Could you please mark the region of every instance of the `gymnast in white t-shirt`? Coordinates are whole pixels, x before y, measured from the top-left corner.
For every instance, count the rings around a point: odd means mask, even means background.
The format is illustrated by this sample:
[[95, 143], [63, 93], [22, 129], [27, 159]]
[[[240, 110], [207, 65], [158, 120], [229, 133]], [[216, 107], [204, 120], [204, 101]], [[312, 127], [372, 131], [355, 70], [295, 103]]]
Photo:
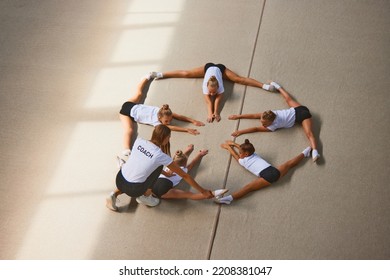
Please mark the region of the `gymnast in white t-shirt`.
[[[161, 174], [154, 185], [152, 189], [153, 194], [159, 198], [166, 199], [181, 199], [202, 200], [207, 198], [201, 193], [194, 193], [190, 191], [186, 191], [175, 188], [181, 181], [182, 177], [177, 174], [173, 173], [167, 168], [165, 168], [166, 174]], [[187, 173], [191, 171], [201, 160], [204, 156], [208, 154], [208, 150], [203, 149], [199, 151], [195, 158], [188, 164], [188, 159], [190, 155], [194, 149], [194, 145], [189, 145], [185, 151], [177, 150], [172, 160], [177, 163], [184, 172]], [[222, 195], [228, 191], [227, 189], [220, 189], [212, 192], [214, 197]]]
[[215, 119], [218, 123], [221, 119], [220, 114], [220, 105], [223, 97], [224, 89], [223, 79], [244, 85], [262, 88], [269, 91], [273, 89], [272, 86], [265, 84], [254, 79], [240, 76], [229, 69], [225, 65], [221, 64], [208, 63], [202, 66], [189, 70], [178, 70], [166, 72], [150, 72], [151, 76], [156, 79], [171, 78], [203, 78], [202, 90], [207, 107], [207, 121], [212, 123]]
[[127, 161], [123, 164], [116, 177], [116, 183], [117, 189], [110, 194], [106, 201], [106, 205], [110, 210], [117, 211], [116, 200], [117, 196], [124, 193], [131, 197], [137, 197], [137, 202], [152, 206], [156, 206], [160, 200], [152, 195], [152, 189], [162, 171], [165, 165], [173, 172], [184, 179], [188, 184], [196, 189], [206, 198], [212, 198], [214, 193], [201, 187], [191, 176], [186, 173], [174, 162], [170, 156], [169, 145], [171, 131], [166, 125], [157, 125], [154, 130], [150, 141], [140, 138], [135, 141], [132, 152]]
[[304, 132], [310, 143], [312, 150], [312, 158], [315, 163], [320, 156], [317, 149], [317, 142], [312, 131], [312, 116], [309, 110], [306, 106], [303, 106], [292, 98], [287, 91], [275, 82], [271, 82], [270, 85], [281, 93], [286, 102], [290, 107], [289, 109], [279, 110], [269, 110], [262, 113], [249, 114], [233, 115], [229, 116], [229, 120], [246, 119], [259, 119], [261, 123], [260, 126], [234, 131], [231, 135], [235, 137], [248, 133], [259, 132], [272, 132], [281, 128], [288, 128], [292, 127], [297, 123], [302, 125]]
[[[228, 151], [238, 162], [242, 166], [253, 174], [259, 178], [254, 180], [240, 189], [227, 196], [219, 195], [221, 196], [216, 196], [215, 201], [221, 204], [229, 204], [234, 200], [240, 199], [247, 194], [273, 184], [286, 174], [290, 169], [294, 167], [303, 159], [310, 156], [311, 147], [305, 148], [302, 153], [277, 167], [273, 166], [255, 153], [255, 147], [251, 144], [247, 138], [244, 143], [240, 145], [232, 141], [227, 141], [220, 146]], [[234, 150], [238, 148], [238, 152]]]
[[177, 114], [172, 112], [168, 104], [164, 104], [161, 108], [142, 104], [139, 104], [143, 95], [143, 91], [146, 85], [152, 76], [148, 75], [142, 79], [137, 88], [136, 94], [123, 104], [119, 116], [124, 129], [124, 134], [123, 143], [124, 149], [123, 154], [127, 156], [130, 153], [132, 137], [133, 137], [134, 123], [140, 123], [155, 126], [162, 124], [166, 125], [173, 131], [187, 132], [193, 135], [199, 134], [198, 130], [190, 128], [185, 128], [177, 126], [171, 125], [173, 119], [191, 123], [197, 126], [204, 126], [204, 123], [193, 119], [186, 116]]

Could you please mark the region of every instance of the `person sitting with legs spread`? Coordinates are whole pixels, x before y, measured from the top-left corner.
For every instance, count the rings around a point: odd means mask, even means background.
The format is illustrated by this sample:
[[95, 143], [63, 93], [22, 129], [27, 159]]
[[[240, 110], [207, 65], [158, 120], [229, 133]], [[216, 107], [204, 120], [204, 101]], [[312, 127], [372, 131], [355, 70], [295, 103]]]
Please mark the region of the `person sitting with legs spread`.
[[197, 126], [205, 126], [203, 122], [198, 121], [186, 116], [177, 114], [172, 112], [168, 104], [164, 104], [161, 108], [142, 104], [139, 104], [142, 98], [144, 89], [152, 76], [148, 75], [141, 80], [141, 81], [138, 85], [135, 95], [122, 105], [119, 116], [123, 126], [124, 132], [123, 144], [124, 148], [123, 155], [128, 156], [130, 152], [135, 122], [155, 126], [162, 124], [166, 125], [173, 131], [186, 132], [195, 135], [199, 134], [198, 130], [190, 128], [185, 128], [177, 126], [171, 125], [172, 119], [191, 123]]
[[277, 181], [288, 173], [288, 171], [297, 165], [306, 157], [310, 156], [311, 147], [306, 148], [298, 155], [277, 167], [273, 166], [255, 153], [255, 149], [252, 143], [251, 144], [247, 138], [244, 143], [240, 145], [232, 141], [227, 141], [221, 145], [222, 148], [227, 150], [239, 164], [259, 178], [254, 180], [238, 190], [227, 196], [216, 196], [215, 202], [221, 204], [230, 204], [232, 201], [240, 199], [244, 196], [251, 192], [259, 190], [265, 187], [269, 186]]
[[264, 84], [254, 79], [240, 76], [229, 69], [225, 65], [221, 64], [208, 63], [205, 65], [189, 70], [178, 70], [166, 72], [150, 72], [151, 77], [156, 79], [175, 78], [203, 78], [203, 84], [202, 88], [207, 108], [207, 121], [212, 123], [215, 119], [218, 123], [221, 119], [220, 114], [220, 104], [223, 97], [224, 89], [223, 78], [234, 83], [238, 83], [243, 85], [256, 87], [264, 89], [268, 91], [273, 91], [274, 87], [268, 84]]
[[275, 82], [271, 82], [271, 85], [280, 92], [283, 97], [290, 108], [282, 110], [269, 110], [261, 113], [234, 115], [229, 116], [229, 120], [248, 119], [259, 119], [261, 124], [260, 126], [235, 131], [231, 135], [235, 137], [248, 133], [261, 132], [273, 132], [280, 128], [289, 128], [293, 126], [297, 123], [302, 125], [304, 132], [310, 143], [312, 150], [312, 159], [314, 163], [321, 157], [317, 149], [317, 142], [312, 131], [312, 116], [308, 108], [295, 101], [285, 89]]

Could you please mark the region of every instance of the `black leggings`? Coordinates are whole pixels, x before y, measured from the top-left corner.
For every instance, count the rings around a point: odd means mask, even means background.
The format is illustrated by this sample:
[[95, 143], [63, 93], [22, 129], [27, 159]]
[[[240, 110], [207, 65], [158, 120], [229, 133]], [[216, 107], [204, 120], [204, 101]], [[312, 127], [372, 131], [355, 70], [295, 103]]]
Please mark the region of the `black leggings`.
[[204, 71], [206, 74], [207, 69], [211, 67], [218, 67], [223, 75], [224, 71], [225, 73], [226, 67], [226, 66], [222, 64], [207, 63], [204, 67]]
[[123, 193], [124, 193], [131, 197], [138, 197], [144, 194], [147, 190], [148, 189], [152, 189], [162, 171], [163, 167], [164, 166], [159, 166], [158, 168], [149, 175], [145, 182], [141, 183], [136, 183], [128, 182], [123, 176], [121, 170], [118, 173], [116, 177], [116, 185], [119, 190]]

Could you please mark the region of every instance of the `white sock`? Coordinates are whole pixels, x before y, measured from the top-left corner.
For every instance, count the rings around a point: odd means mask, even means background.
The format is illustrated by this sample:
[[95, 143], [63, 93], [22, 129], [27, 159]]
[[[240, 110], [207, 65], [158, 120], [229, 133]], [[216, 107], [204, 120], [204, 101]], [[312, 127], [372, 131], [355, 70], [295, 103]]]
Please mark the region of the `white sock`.
[[310, 155], [311, 149], [310, 145], [309, 147], [305, 148], [302, 153], [304, 154], [304, 157], [309, 157]]
[[163, 73], [161, 72], [150, 72], [149, 75], [150, 77], [155, 79], [159, 79], [163, 78]]
[[163, 73], [161, 72], [157, 72], [156, 75], [156, 79], [164, 78], [163, 77]]
[[318, 149], [314, 149], [312, 152], [312, 157], [313, 161], [316, 161], [320, 156], [317, 150]]
[[262, 88], [265, 90], [269, 91], [270, 89], [270, 85], [268, 84], [263, 84]]
[[276, 89], [280, 89], [281, 87], [279, 84], [275, 82], [271, 82], [270, 84], [274, 86]]

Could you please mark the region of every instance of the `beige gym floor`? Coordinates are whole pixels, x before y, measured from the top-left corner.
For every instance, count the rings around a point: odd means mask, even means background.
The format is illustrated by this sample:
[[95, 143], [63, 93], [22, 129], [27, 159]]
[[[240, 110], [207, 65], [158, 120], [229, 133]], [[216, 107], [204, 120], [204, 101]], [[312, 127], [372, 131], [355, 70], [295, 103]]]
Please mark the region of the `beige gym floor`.
[[[0, 2], [0, 96], [1, 124], [0, 177], [0, 259], [293, 259], [390, 259], [390, 236], [389, 139], [390, 37], [390, 1], [306, 0], [214, 0], [185, 1], [181, 0], [127, 0], [39, 1], [13, 0]], [[316, 165], [308, 159], [274, 185], [227, 205], [220, 206], [211, 201], [163, 201], [155, 209], [140, 205], [125, 196], [120, 197], [120, 213], [115, 213], [105, 208], [105, 197], [114, 189], [117, 170], [115, 157], [122, 151], [122, 127], [117, 115], [120, 107], [133, 93], [142, 76], [149, 72], [194, 68], [209, 62], [222, 63], [238, 74], [262, 81], [275, 80], [311, 110], [321, 158]], [[220, 146], [235, 129], [257, 125], [256, 120], [229, 121], [230, 114], [261, 112], [268, 109], [288, 108], [279, 94], [227, 82], [221, 122], [201, 126], [199, 136], [172, 132], [172, 151], [194, 143], [195, 151], [206, 147], [210, 151], [193, 174], [201, 185], [212, 190], [226, 187], [233, 191], [253, 180], [254, 176], [240, 167]], [[173, 111], [206, 121], [206, 109], [201, 92], [202, 79], [168, 79], [152, 81], [144, 104], [159, 106], [168, 102]], [[238, 137], [235, 142], [242, 143], [246, 137], [255, 144], [257, 152], [274, 165], [280, 164], [301, 152], [309, 144], [300, 126], [271, 133], [258, 133]], [[138, 124], [138, 134], [146, 139], [151, 136], [152, 127]]]

